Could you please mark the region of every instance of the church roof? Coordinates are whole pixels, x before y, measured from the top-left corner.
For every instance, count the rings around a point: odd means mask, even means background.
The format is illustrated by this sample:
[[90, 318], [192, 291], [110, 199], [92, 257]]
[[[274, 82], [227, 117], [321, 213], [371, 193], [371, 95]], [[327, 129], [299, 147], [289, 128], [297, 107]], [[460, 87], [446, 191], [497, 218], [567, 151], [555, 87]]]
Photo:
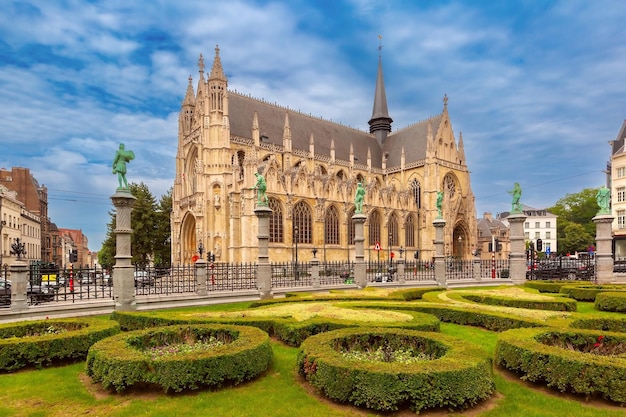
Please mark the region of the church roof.
[[436, 134], [443, 115], [439, 115], [417, 123], [395, 132], [389, 135], [386, 141], [383, 145], [383, 152], [389, 152], [387, 163], [388, 168], [399, 166], [401, 161], [401, 154], [403, 147], [405, 152], [405, 164], [425, 159], [428, 134], [428, 125], [432, 122], [432, 133]]
[[250, 138], [252, 134], [253, 114], [257, 111], [260, 134], [268, 137], [268, 142], [282, 147], [285, 121], [285, 114], [288, 114], [293, 150], [309, 150], [310, 135], [313, 134], [316, 155], [330, 155], [331, 140], [334, 140], [336, 159], [348, 161], [350, 154], [350, 147], [352, 143], [357, 164], [362, 165], [367, 164], [367, 153], [370, 148], [373, 167], [381, 168], [382, 151], [375, 137], [371, 134], [330, 121], [304, 114], [300, 112], [230, 91], [229, 96], [229, 114], [231, 135]]

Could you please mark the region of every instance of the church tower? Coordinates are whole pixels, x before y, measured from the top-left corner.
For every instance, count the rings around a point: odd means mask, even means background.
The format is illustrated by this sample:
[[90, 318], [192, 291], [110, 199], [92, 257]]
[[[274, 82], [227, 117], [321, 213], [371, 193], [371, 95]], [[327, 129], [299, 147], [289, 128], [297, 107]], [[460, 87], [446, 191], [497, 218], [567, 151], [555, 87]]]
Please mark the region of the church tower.
[[373, 110], [371, 118], [368, 122], [370, 126], [370, 132], [376, 136], [378, 143], [382, 146], [386, 140], [389, 132], [391, 132], [391, 124], [393, 121], [389, 115], [388, 111], [382, 66], [382, 56], [379, 54], [378, 68], [374, 99]]

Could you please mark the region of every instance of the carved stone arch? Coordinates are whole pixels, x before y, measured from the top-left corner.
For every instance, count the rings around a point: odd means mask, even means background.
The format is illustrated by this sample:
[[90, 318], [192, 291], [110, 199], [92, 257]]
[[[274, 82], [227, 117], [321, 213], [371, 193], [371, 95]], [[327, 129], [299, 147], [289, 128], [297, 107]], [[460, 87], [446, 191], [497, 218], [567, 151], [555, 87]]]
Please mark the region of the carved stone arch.
[[[292, 216], [294, 229], [294, 234], [297, 234], [297, 238], [299, 243], [306, 243], [310, 244], [313, 243], [313, 208], [305, 200], [301, 200], [293, 205]], [[297, 233], [296, 232], [296, 226], [297, 228]]]
[[467, 224], [464, 220], [460, 220], [454, 224], [451, 240], [452, 240], [452, 252], [453, 256], [463, 259], [467, 258], [470, 253], [471, 241], [471, 233], [469, 232], [469, 228]]
[[196, 253], [200, 238], [202, 237], [197, 235], [197, 226], [196, 219], [192, 212], [188, 211], [183, 216], [180, 227], [177, 248], [172, 248], [172, 250], [176, 250], [181, 263], [186, 264], [192, 263], [192, 258]]
[[183, 178], [182, 178], [185, 191], [185, 195], [190, 195], [196, 192], [198, 187], [197, 176], [197, 166], [199, 158], [198, 155], [198, 149], [195, 145], [189, 148], [189, 149], [184, 161]]
[[400, 219], [398, 215], [396, 210], [391, 210], [386, 217], [386, 225], [388, 245], [391, 246], [399, 246], [400, 238]]
[[325, 244], [338, 245], [341, 243], [340, 238], [341, 233], [340, 233], [342, 221], [341, 217], [341, 210], [334, 204], [330, 204], [325, 210], [323, 219], [324, 223], [324, 234], [323, 238]]
[[459, 179], [453, 171], [449, 171], [444, 175], [441, 186], [444, 193], [444, 197], [453, 202], [456, 198], [462, 194], [462, 192]]

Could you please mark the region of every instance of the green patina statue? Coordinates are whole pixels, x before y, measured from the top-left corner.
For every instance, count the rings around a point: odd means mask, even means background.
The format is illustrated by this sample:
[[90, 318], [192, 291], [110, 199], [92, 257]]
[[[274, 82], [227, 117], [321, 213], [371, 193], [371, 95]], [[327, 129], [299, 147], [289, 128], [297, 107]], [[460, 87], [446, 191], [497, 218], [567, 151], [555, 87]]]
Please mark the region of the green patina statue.
[[511, 212], [512, 214], [521, 213], [523, 212], [520, 201], [522, 190], [518, 182], [517, 181], [514, 185], [514, 189], [511, 191], [507, 191], [508, 193], [512, 195], [512, 207]]
[[119, 185], [118, 190], [127, 190], [129, 189], [126, 177], [126, 164], [135, 158], [133, 151], [125, 150], [125, 145], [122, 143], [120, 143], [119, 148], [116, 152], [113, 162], [112, 168], [113, 174], [118, 174], [118, 179]]
[[436, 206], [438, 213], [437, 218], [442, 218], [443, 212], [442, 214], [443, 199], [444, 195], [443, 191], [438, 191], [437, 193]]
[[611, 214], [610, 205], [610, 190], [605, 186], [603, 186], [598, 189], [596, 196], [597, 205], [599, 206], [599, 210], [596, 215], [602, 215]]
[[355, 214], [360, 213], [362, 213], [365, 194], [365, 190], [361, 182], [358, 182], [355, 197]]
[[266, 191], [267, 187], [266, 182], [263, 176], [264, 175], [258, 174], [260, 173], [255, 173], [255, 175], [257, 179], [255, 187], [257, 191], [257, 205], [267, 205], [267, 200]]

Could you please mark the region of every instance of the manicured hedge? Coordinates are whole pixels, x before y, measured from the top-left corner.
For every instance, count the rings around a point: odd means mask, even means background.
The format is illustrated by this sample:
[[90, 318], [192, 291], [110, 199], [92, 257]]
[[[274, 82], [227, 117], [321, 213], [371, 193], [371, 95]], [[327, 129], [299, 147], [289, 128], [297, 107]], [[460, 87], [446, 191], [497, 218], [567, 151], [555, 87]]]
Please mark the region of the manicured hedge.
[[526, 281], [524, 284], [525, 287], [536, 289], [542, 292], [555, 293], [559, 293], [561, 288], [566, 285], [568, 286], [577, 285], [588, 285], [590, 281], [585, 281], [563, 280], [559, 281], [545, 280], [541, 280], [537, 281]]
[[[298, 371], [314, 386], [330, 399], [382, 411], [391, 411], [407, 405], [416, 412], [429, 408], [466, 408], [490, 397], [495, 390], [492, 374], [491, 360], [479, 347], [455, 338], [435, 333], [383, 328], [363, 328], [359, 329], [342, 329], [313, 336], [303, 342], [298, 357]], [[425, 352], [437, 358], [410, 363], [362, 361], [344, 358], [338, 347], [354, 345], [381, 347], [393, 349], [419, 346]]]
[[575, 299], [579, 301], [595, 301], [596, 295], [601, 292], [613, 292], [617, 291], [622, 290], [626, 291], [626, 286], [614, 285], [568, 285], [561, 287], [560, 294], [564, 294], [571, 298]]
[[538, 327], [545, 326], [545, 322], [499, 312], [472, 309], [447, 305], [421, 304], [417, 303], [405, 304], [395, 304], [379, 303], [366, 305], [362, 306], [368, 308], [389, 309], [403, 311], [417, 311], [433, 315], [443, 322], [449, 322], [457, 324], [476, 326], [495, 331], [502, 331], [515, 328], [526, 327]]
[[563, 392], [569, 392], [591, 396], [600, 395], [604, 398], [622, 404], [626, 403], [626, 358], [622, 356], [604, 356], [592, 353], [586, 353], [579, 350], [595, 351], [601, 343], [607, 347], [626, 343], [626, 334], [581, 330], [543, 328], [541, 329], [516, 329], [501, 333], [496, 346], [495, 363], [505, 368], [522, 374], [524, 379], [534, 382], [545, 382], [547, 386], [555, 388]]
[[626, 312], [626, 292], [604, 292], [597, 294], [594, 305], [596, 309], [604, 311], [622, 312]]
[[[132, 330], [143, 329], [155, 326], [190, 323], [215, 323], [252, 326], [263, 330], [272, 336], [291, 346], [298, 346], [307, 338], [316, 334], [342, 328], [350, 327], [379, 326], [384, 325], [379, 322], [356, 321], [333, 319], [325, 317], [316, 317], [303, 321], [274, 317], [234, 317], [230, 318], [210, 317], [195, 317], [189, 313], [179, 314], [172, 312], [161, 313], [155, 312], [114, 312], [111, 317], [119, 321], [123, 330]], [[427, 331], [439, 331], [440, 323], [438, 319], [432, 315], [413, 311], [403, 311], [413, 317], [412, 321], [384, 322], [385, 327], [409, 329]], [[359, 314], [357, 309], [354, 314]], [[366, 309], [369, 305], [363, 305]], [[199, 310], [198, 316], [202, 315]]]
[[577, 305], [575, 300], [569, 299], [539, 300], [515, 298], [511, 297], [476, 294], [462, 294], [462, 298], [479, 303], [498, 306], [543, 310], [558, 311], [576, 311]]
[[570, 327], [584, 329], [626, 333], [626, 318], [620, 318], [600, 316], [586, 316], [581, 318], [576, 319], [570, 323]]
[[[204, 387], [220, 387], [226, 384], [237, 384], [255, 377], [266, 370], [271, 363], [272, 353], [268, 334], [256, 328], [242, 326], [199, 325], [174, 325], [124, 333], [102, 340], [91, 347], [87, 356], [86, 373], [95, 382], [101, 383], [104, 388], [121, 392], [137, 384], [159, 387], [166, 392], [171, 391], [195, 390]], [[205, 340], [211, 336], [229, 341], [227, 343], [208, 350], [174, 354], [154, 359], [144, 349], [154, 346], [185, 343], [186, 340]]]
[[28, 366], [42, 367], [61, 362], [85, 359], [89, 347], [101, 339], [120, 333], [120, 325], [114, 321], [90, 318], [83, 318], [79, 319], [58, 319], [0, 324], [0, 370], [10, 372]]

